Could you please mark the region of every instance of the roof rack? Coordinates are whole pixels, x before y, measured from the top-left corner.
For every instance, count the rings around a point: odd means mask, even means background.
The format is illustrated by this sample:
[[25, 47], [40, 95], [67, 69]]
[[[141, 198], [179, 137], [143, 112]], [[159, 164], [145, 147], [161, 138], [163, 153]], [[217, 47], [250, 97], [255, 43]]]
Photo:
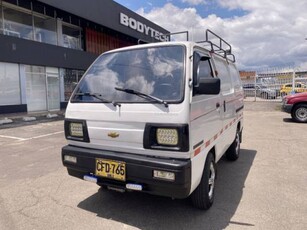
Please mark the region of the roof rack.
[[[231, 45], [219, 36], [210, 30], [208, 28], [206, 31], [206, 40], [204, 41], [199, 41], [195, 43], [207, 43], [207, 45], [209, 45], [211, 49], [211, 52], [216, 54], [224, 58], [228, 61], [229, 59], [228, 60], [229, 55], [232, 59], [230, 59], [230, 61], [235, 62], [236, 60], [234, 54], [232, 54], [232, 49]], [[217, 39], [218, 41], [219, 42], [215, 43], [212, 41], [213, 39]], [[211, 39], [210, 38], [211, 36]]]
[[164, 37], [164, 38], [168, 38], [167, 41], [170, 40], [171, 36], [171, 35], [186, 34], [186, 41], [190, 40], [189, 39], [189, 32], [187, 31], [181, 31], [179, 32], [169, 33], [157, 35], [157, 36], [152, 37], [152, 41], [148, 41], [141, 39], [138, 40], [138, 44], [144, 44], [156, 42], [160, 42], [162, 41], [154, 40], [155, 39], [160, 39]]
[[[205, 43], [204, 46], [209, 46], [210, 52], [214, 53], [226, 59], [227, 61], [236, 62], [236, 60], [234, 54], [232, 54], [232, 49], [231, 45], [219, 36], [210, 30], [208, 28], [206, 31], [206, 39], [207, 40], [195, 42], [198, 43]], [[152, 37], [152, 41], [148, 41], [140, 39], [138, 40], [138, 44], [144, 44], [156, 42], [161, 42], [156, 39], [154, 42], [155, 37], [156, 38], [160, 39], [163, 38], [168, 38], [169, 41], [171, 37], [171, 35], [186, 34], [186, 41], [189, 41], [189, 32], [187, 31], [182, 31], [180, 32], [176, 32], [172, 33], [162, 34]], [[214, 39], [219, 41], [217, 42], [212, 41], [214, 40]], [[230, 57], [231, 59], [227, 58]]]

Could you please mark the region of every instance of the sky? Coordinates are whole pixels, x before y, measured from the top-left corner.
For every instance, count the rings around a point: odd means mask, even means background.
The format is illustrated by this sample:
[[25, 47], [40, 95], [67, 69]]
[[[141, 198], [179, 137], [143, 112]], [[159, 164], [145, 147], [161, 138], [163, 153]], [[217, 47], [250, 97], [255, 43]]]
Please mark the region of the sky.
[[242, 70], [251, 70], [280, 69], [295, 68], [301, 70], [307, 70], [307, 0], [195, 0], [114, 0], [120, 4], [137, 13], [151, 21], [172, 32], [185, 31], [189, 31], [190, 40], [204, 40], [205, 36], [205, 30], [210, 29], [232, 45], [233, 51], [236, 57], [238, 67]]

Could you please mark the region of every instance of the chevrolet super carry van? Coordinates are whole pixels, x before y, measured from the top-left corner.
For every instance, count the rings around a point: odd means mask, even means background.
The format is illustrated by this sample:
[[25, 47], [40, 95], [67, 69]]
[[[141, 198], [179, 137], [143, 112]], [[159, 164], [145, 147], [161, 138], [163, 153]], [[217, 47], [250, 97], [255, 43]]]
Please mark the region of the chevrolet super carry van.
[[[78, 84], [71, 97], [67, 107], [65, 119], [65, 134], [69, 144], [62, 149], [62, 161], [69, 175], [96, 183], [105, 188], [120, 191], [135, 191], [174, 198], [186, 198], [190, 196], [193, 204], [200, 209], [208, 209], [213, 204], [216, 174], [216, 164], [224, 154], [230, 160], [236, 160], [239, 156], [243, 125], [243, 91], [238, 71], [235, 64], [235, 57], [231, 52], [231, 47], [225, 40], [208, 30], [205, 41], [199, 43], [191, 42], [164, 42], [138, 45], [109, 51], [99, 56], [86, 72]], [[219, 42], [212, 42], [210, 36]]]

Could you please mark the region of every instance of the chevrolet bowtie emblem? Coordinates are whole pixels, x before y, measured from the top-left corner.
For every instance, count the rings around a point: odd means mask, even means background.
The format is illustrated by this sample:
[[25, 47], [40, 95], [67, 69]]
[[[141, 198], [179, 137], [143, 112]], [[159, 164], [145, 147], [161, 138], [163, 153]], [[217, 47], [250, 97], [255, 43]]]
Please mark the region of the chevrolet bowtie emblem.
[[116, 138], [119, 137], [119, 134], [115, 132], [112, 132], [108, 133], [108, 136], [112, 138]]

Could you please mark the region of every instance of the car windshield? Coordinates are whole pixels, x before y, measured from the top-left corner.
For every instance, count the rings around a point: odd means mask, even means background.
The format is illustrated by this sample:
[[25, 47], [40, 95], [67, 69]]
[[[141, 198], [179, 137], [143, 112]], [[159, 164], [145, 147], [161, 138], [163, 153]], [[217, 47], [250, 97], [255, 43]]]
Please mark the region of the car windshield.
[[135, 102], [158, 103], [158, 99], [170, 103], [178, 102], [183, 99], [184, 87], [184, 50], [183, 46], [162, 46], [158, 47], [143, 48], [104, 54], [98, 58], [86, 73], [78, 85], [72, 98], [72, 102], [102, 102], [100, 103], [121, 102], [133, 103]]

